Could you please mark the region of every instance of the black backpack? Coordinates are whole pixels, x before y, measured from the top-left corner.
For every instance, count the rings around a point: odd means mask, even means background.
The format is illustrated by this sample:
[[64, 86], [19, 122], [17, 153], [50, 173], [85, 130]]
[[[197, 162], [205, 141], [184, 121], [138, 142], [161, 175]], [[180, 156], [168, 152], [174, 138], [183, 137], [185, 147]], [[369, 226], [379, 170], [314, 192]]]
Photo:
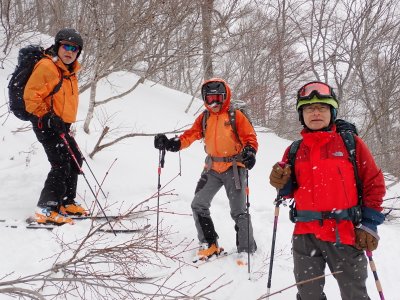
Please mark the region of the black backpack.
[[[362, 216], [361, 208], [363, 195], [362, 184], [358, 172], [356, 161], [356, 141], [354, 136], [358, 134], [357, 127], [353, 124], [338, 118], [335, 122], [336, 124], [336, 130], [340, 135], [349, 154], [349, 158], [353, 167], [354, 175], [356, 182], [358, 201], [357, 205], [346, 210], [342, 210], [340, 215], [336, 212], [328, 214], [335, 219], [340, 218], [341, 214], [344, 219], [346, 217], [351, 219], [353, 223], [357, 225], [361, 222]], [[292, 171], [291, 179], [293, 184], [292, 189], [297, 187], [295, 172], [296, 153], [300, 146], [302, 140], [298, 140], [293, 142], [290, 146], [288, 157], [289, 164], [291, 165]], [[295, 206], [294, 200], [289, 206], [290, 207], [289, 216], [290, 220], [295, 223], [295, 222], [303, 220], [314, 220], [314, 217], [307, 212], [299, 216]], [[320, 217], [324, 218], [322, 213]]]
[[[246, 109], [246, 104], [244, 101], [238, 100], [233, 100], [235, 101], [231, 101], [230, 106], [228, 111], [229, 117], [229, 121], [235, 135], [235, 136], [241, 145], [242, 143], [239, 136], [236, 125], [236, 112], [237, 110], [241, 111], [244, 115], [249, 121], [252, 126], [253, 126], [251, 119]], [[207, 121], [210, 114], [210, 113], [207, 109], [203, 111], [202, 126], [202, 133], [203, 137], [205, 136], [205, 132], [207, 125]]]
[[[27, 112], [25, 108], [25, 102], [23, 98], [25, 86], [35, 66], [38, 61], [45, 57], [45, 50], [41, 47], [37, 45], [30, 45], [20, 49], [18, 57], [18, 63], [15, 70], [12, 74], [10, 81], [8, 85], [9, 93], [9, 110], [17, 117], [21, 120], [26, 121], [30, 120], [33, 115]], [[62, 75], [60, 80], [53, 90], [48, 96], [51, 96], [58, 92], [62, 84], [63, 79]]]
[[[353, 169], [356, 182], [358, 197], [358, 202], [360, 206], [362, 203], [362, 184], [358, 174], [358, 171], [356, 163], [356, 152], [355, 135], [359, 135], [357, 129], [355, 125], [351, 123], [341, 119], [337, 119], [335, 122], [336, 126], [336, 130], [341, 136], [347, 150], [349, 154], [349, 158], [353, 166]], [[301, 139], [293, 142], [290, 146], [288, 157], [288, 161], [291, 166], [292, 170], [292, 177], [293, 186], [296, 188], [297, 184], [294, 171], [296, 154], [302, 141]]]

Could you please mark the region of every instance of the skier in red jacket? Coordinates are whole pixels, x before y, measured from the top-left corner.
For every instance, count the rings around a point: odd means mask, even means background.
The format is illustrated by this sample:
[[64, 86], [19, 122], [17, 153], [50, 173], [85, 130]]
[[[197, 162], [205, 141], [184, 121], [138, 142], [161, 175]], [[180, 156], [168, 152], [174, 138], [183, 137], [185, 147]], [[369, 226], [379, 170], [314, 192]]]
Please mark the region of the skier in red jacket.
[[[357, 173], [362, 185], [362, 203], [359, 203], [357, 186], [354, 169], [343, 139], [336, 129], [335, 121], [339, 104], [333, 90], [329, 85], [321, 82], [309, 82], [298, 91], [297, 106], [300, 121], [304, 128], [301, 133], [303, 139], [295, 155], [294, 166], [289, 165], [289, 146], [281, 160], [287, 164], [282, 168], [279, 163], [274, 165], [270, 175], [270, 184], [280, 190], [280, 195], [294, 199], [295, 207], [291, 208], [295, 223], [293, 238], [294, 275], [297, 282], [323, 275], [326, 263], [332, 272], [342, 271], [335, 276], [338, 282], [342, 299], [369, 299], [366, 288], [367, 262], [363, 250], [374, 251], [377, 247], [378, 243], [377, 226], [385, 220], [381, 210], [382, 199], [385, 193], [385, 185], [382, 172], [377, 166], [367, 146], [358, 136], [354, 135]], [[297, 300], [322, 300], [327, 298], [323, 292], [324, 280], [318, 280], [298, 286]]]

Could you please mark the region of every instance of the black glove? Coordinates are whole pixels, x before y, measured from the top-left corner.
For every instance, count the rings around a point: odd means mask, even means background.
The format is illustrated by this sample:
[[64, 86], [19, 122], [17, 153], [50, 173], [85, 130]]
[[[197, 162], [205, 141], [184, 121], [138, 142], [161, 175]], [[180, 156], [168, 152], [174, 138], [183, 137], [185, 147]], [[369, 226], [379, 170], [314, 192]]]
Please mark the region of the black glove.
[[248, 145], [244, 147], [241, 154], [242, 158], [242, 162], [248, 170], [251, 170], [254, 166], [256, 162], [256, 150], [252, 147]]
[[168, 151], [175, 152], [179, 151], [181, 146], [181, 142], [178, 136], [173, 138], [169, 139], [166, 145], [166, 150]]
[[168, 143], [168, 139], [165, 134], [157, 134], [154, 139], [154, 147], [157, 149], [162, 150], [166, 149], [167, 143]]
[[66, 126], [64, 121], [58, 116], [51, 112], [50, 112], [46, 114], [41, 118], [42, 125], [43, 123], [43, 128], [51, 130], [56, 133], [59, 134], [66, 133]]

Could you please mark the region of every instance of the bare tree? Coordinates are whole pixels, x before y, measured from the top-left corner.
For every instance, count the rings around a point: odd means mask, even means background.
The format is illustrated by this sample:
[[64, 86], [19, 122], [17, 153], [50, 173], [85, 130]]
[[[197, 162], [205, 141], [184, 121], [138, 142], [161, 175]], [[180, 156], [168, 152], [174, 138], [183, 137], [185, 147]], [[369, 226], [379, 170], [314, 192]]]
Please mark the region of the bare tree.
[[212, 17], [214, 0], [205, 0], [201, 5], [202, 27], [202, 38], [203, 60], [204, 78], [207, 79], [214, 77], [212, 58], [213, 49], [212, 48], [212, 40], [213, 36], [212, 23]]
[[[84, 127], [85, 132], [89, 132], [89, 125], [93, 117], [94, 108], [98, 105], [96, 90], [98, 82], [113, 72], [121, 70], [126, 71], [133, 71], [141, 76], [141, 81], [168, 67], [171, 63], [177, 61], [183, 53], [187, 53], [186, 47], [180, 48], [169, 42], [182, 22], [191, 11], [192, 5], [186, 1], [151, 2], [138, 0], [134, 3], [130, 1], [122, 2], [115, 6], [107, 1], [103, 3], [96, 1], [92, 4], [93, 9], [88, 16], [91, 26], [86, 30], [91, 34], [86, 42], [88, 45], [84, 59], [85, 65], [91, 72], [85, 74], [83, 90], [90, 87], [90, 104]], [[133, 87], [138, 85], [134, 82]]]
[[[397, 174], [398, 147], [394, 141], [399, 131], [396, 121], [400, 115], [398, 100], [398, 88], [399, 0], [308, 0], [250, 1], [226, 0], [172, 1], [117, 0], [50, 1], [40, 9], [41, 0], [1, 0], [1, 28], [5, 37], [0, 43], [2, 54], [0, 60], [3, 64], [12, 46], [22, 37], [22, 33], [41, 29], [52, 36], [60, 27], [69, 26], [77, 28], [84, 37], [85, 45], [81, 58], [83, 68], [80, 76], [81, 92], [90, 89], [90, 103], [83, 129], [88, 132], [96, 109], [122, 96], [127, 95], [148, 79], [191, 94], [192, 100], [199, 96], [199, 88], [203, 79], [216, 76], [225, 78], [231, 86], [234, 98], [240, 98], [247, 102], [256, 124], [269, 127], [285, 137], [294, 138], [299, 126], [294, 106], [296, 90], [306, 81], [317, 80], [328, 82], [335, 88], [340, 104], [339, 116], [356, 123], [362, 135], [378, 158], [379, 164], [386, 170]], [[141, 77], [120, 94], [106, 99], [97, 94], [98, 85], [114, 71], [126, 71], [135, 73]], [[132, 130], [122, 136], [134, 134]], [[192, 101], [186, 109], [188, 113]]]

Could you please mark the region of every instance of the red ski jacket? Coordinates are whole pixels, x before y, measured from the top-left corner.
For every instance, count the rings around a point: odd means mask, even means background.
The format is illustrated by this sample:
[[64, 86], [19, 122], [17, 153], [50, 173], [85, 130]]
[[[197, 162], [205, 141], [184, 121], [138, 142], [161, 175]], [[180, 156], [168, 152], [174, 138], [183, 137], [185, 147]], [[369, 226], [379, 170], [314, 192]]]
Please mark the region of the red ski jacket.
[[[295, 165], [295, 172], [297, 187], [293, 193], [297, 210], [326, 211], [340, 210], [356, 206], [358, 203], [356, 182], [353, 167], [346, 148], [342, 138], [333, 125], [331, 132], [321, 131], [316, 132], [302, 131], [303, 140], [296, 154]], [[382, 172], [377, 166], [367, 146], [359, 137], [355, 135], [356, 149], [356, 163], [363, 190], [363, 206], [373, 209], [380, 212], [383, 197], [385, 193], [385, 185]], [[297, 222], [293, 234], [313, 234], [319, 239], [325, 241], [336, 242], [336, 228], [342, 244], [354, 245], [355, 239], [354, 224], [349, 220], [324, 219], [321, 224], [318, 220], [306, 222]], [[285, 152], [283, 161], [288, 162], [289, 147]]]

